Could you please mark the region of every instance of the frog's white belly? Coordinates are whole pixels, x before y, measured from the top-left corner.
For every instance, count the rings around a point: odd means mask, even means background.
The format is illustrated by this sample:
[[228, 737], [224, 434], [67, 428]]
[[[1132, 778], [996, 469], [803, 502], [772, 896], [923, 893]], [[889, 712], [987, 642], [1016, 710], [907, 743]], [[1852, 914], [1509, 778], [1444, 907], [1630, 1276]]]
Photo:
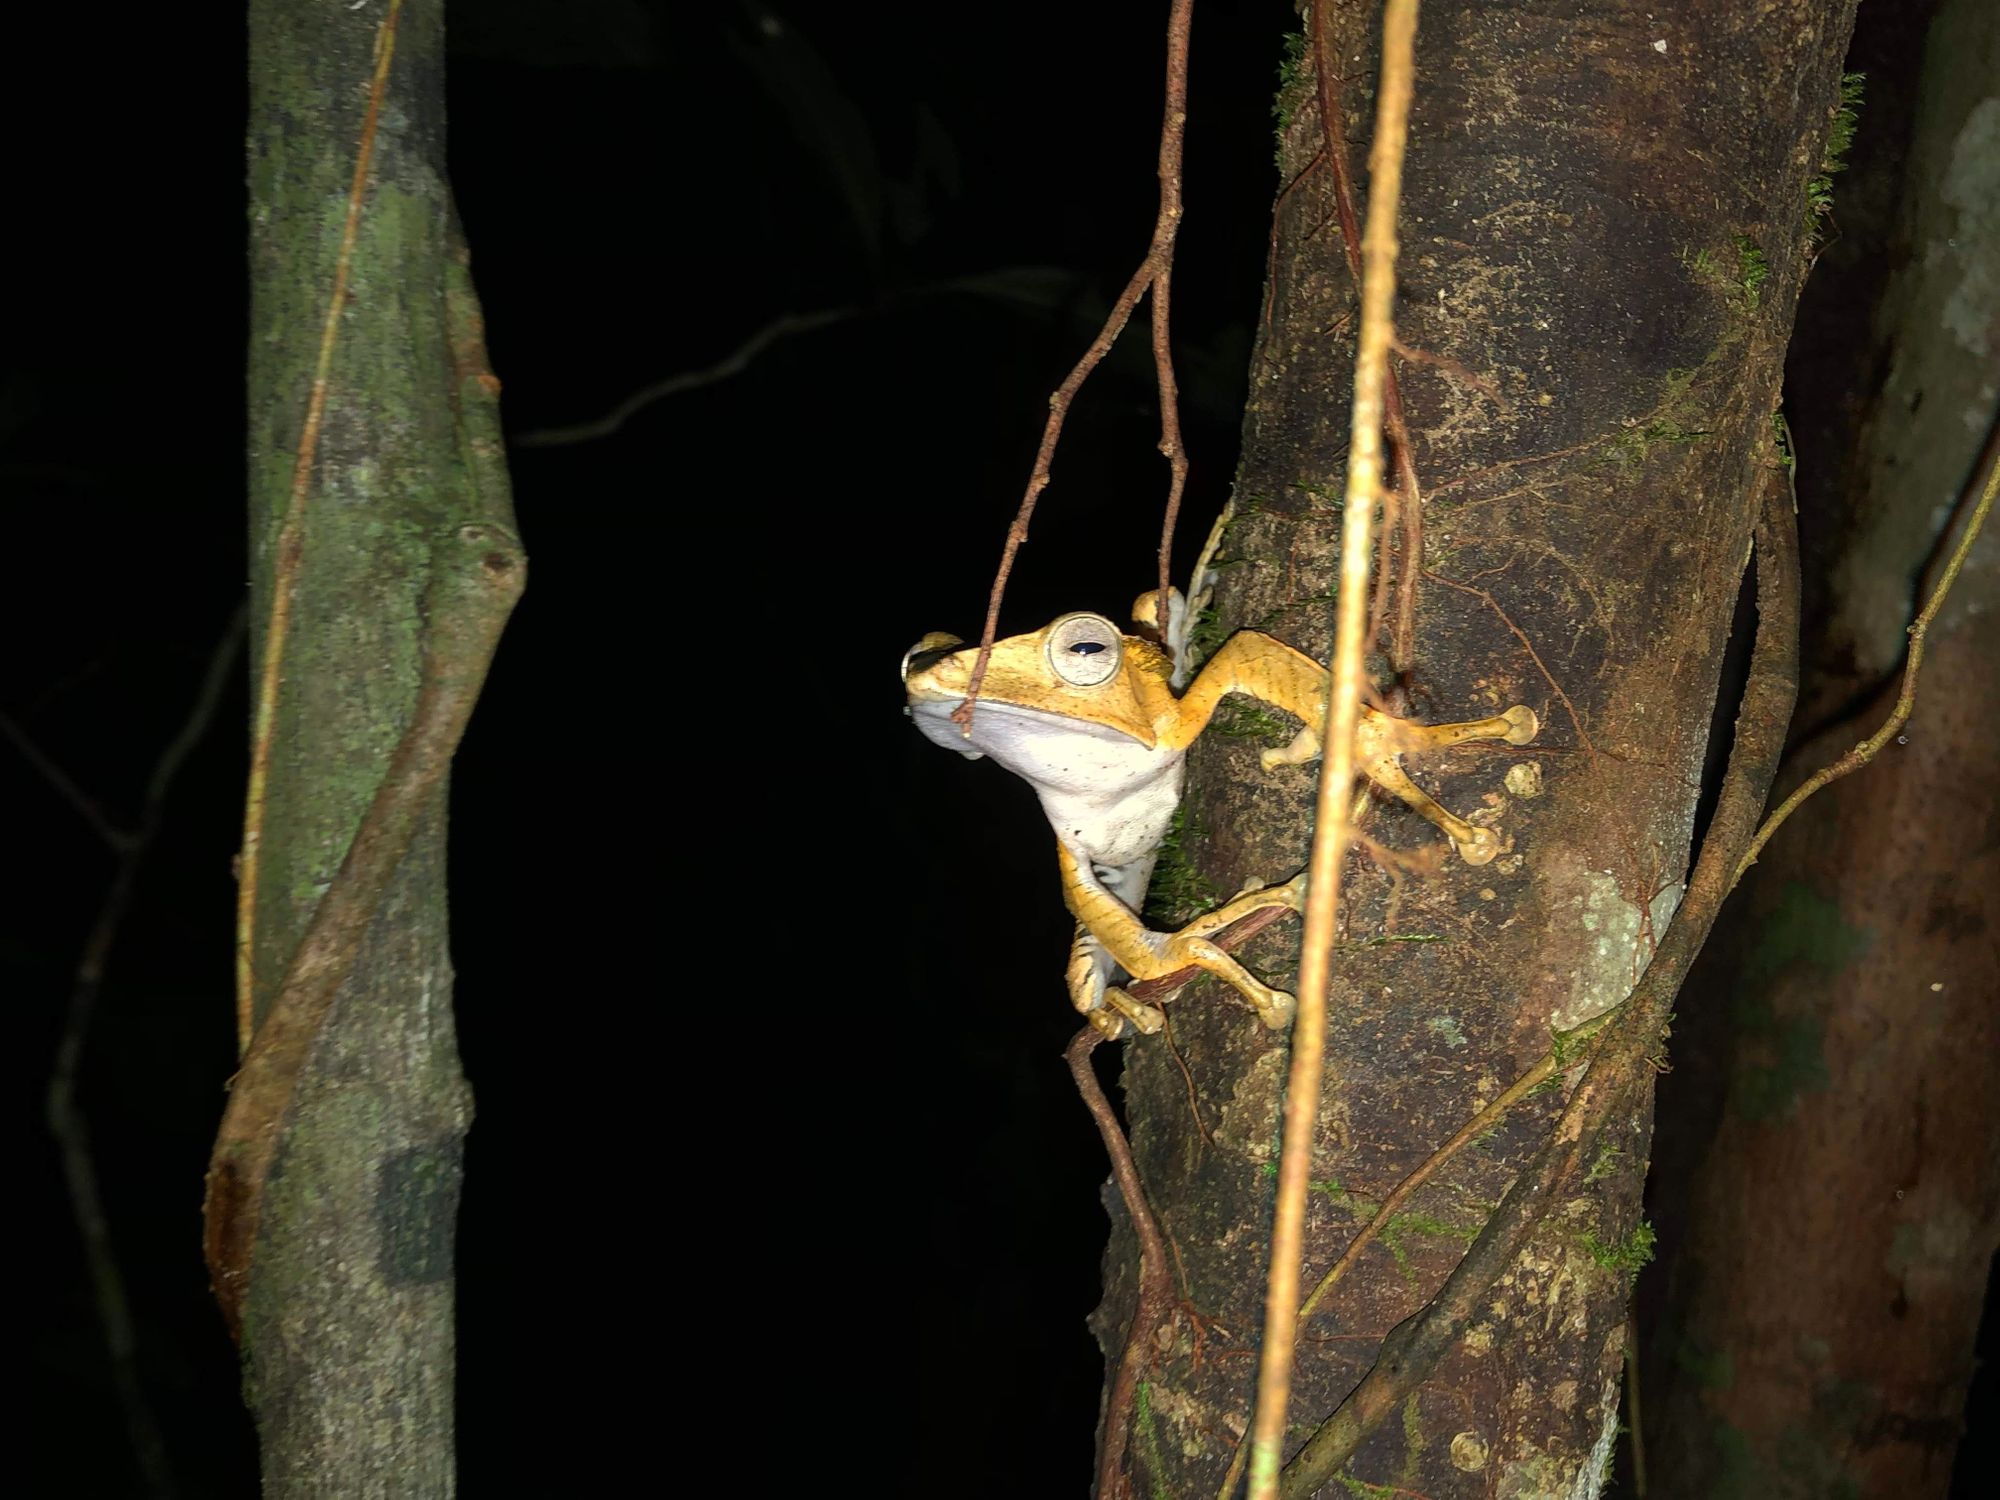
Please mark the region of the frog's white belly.
[[981, 701], [974, 710], [972, 735], [968, 742], [948, 717], [956, 702], [912, 704], [912, 717], [928, 738], [946, 748], [986, 755], [1032, 784], [1059, 839], [1094, 866], [1124, 867], [1159, 848], [1181, 795], [1185, 752], [1154, 749], [1117, 730], [1017, 706]]

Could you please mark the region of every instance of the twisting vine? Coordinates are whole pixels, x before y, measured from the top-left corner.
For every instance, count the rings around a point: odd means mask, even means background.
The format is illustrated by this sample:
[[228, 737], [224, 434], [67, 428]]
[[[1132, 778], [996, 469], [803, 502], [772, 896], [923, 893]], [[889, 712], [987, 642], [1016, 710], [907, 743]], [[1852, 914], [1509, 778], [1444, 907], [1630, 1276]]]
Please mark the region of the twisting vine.
[[967, 734], [996, 638], [1001, 601], [1019, 549], [1025, 543], [1038, 498], [1051, 481], [1053, 456], [1069, 409], [1080, 388], [1113, 347], [1141, 299], [1151, 290], [1154, 296], [1152, 340], [1161, 408], [1161, 450], [1170, 463], [1170, 487], [1158, 559], [1162, 627], [1168, 622], [1164, 604], [1169, 586], [1171, 544], [1188, 470], [1178, 419], [1178, 390], [1170, 352], [1169, 301], [1174, 246], [1182, 214], [1181, 189], [1183, 147], [1187, 117], [1187, 79], [1193, 0], [1173, 0], [1168, 23], [1166, 97], [1158, 157], [1159, 206], [1148, 251], [1117, 299], [1097, 335], [1049, 400], [1050, 412], [1023, 498], [1008, 531], [990, 593], [979, 646], [964, 700], [951, 716]]
[[297, 448], [289, 501], [276, 541], [271, 603], [263, 634], [256, 680], [251, 757], [246, 794], [244, 830], [237, 868], [238, 888], [236, 928], [236, 1016], [239, 1053], [248, 1052], [255, 1023], [255, 933], [260, 881], [262, 835], [279, 691], [283, 678], [294, 594], [301, 567], [305, 513], [329, 389], [330, 375], [373, 157], [378, 121], [394, 54], [402, 0], [391, 0], [376, 36], [373, 74], [361, 126], [340, 244], [336, 255], [311, 390]]

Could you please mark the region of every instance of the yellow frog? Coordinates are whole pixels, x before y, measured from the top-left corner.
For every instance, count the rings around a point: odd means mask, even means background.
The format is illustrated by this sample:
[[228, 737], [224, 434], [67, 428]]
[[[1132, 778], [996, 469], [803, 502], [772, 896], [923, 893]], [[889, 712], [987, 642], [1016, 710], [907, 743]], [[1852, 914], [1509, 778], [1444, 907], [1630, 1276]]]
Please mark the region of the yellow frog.
[[[1157, 594], [1140, 595], [1133, 616], [1145, 635], [1126, 634], [1097, 613], [1067, 613], [1041, 630], [996, 642], [966, 735], [951, 716], [963, 701], [978, 650], [942, 633], [927, 634], [905, 655], [901, 670], [911, 717], [928, 739], [973, 758], [989, 756], [1033, 785], [1057, 837], [1065, 904], [1078, 921], [1066, 979], [1075, 1007], [1110, 1037], [1121, 1035], [1127, 1021], [1146, 1034], [1161, 1029], [1163, 1013], [1117, 987], [1118, 971], [1140, 981], [1196, 966], [1234, 986], [1269, 1028], [1283, 1028], [1293, 1016], [1294, 997], [1264, 985], [1212, 939], [1223, 928], [1263, 907], [1303, 908], [1305, 876], [1271, 888], [1252, 888], [1174, 933], [1149, 931], [1137, 913], [1181, 793], [1187, 751], [1228, 693], [1242, 693], [1295, 715], [1305, 725], [1287, 746], [1261, 755], [1265, 770], [1318, 757], [1329, 679], [1322, 665], [1270, 636], [1244, 631], [1228, 639], [1186, 687], [1185, 623], [1191, 614], [1177, 590], [1169, 590], [1168, 626], [1160, 628]], [[1486, 864], [1502, 850], [1498, 834], [1455, 817], [1410, 781], [1399, 755], [1484, 738], [1525, 745], [1539, 732], [1534, 711], [1518, 704], [1496, 718], [1428, 727], [1362, 706], [1357, 736], [1357, 769], [1440, 827], [1469, 864]], [[1147, 637], [1165, 634], [1167, 650]]]

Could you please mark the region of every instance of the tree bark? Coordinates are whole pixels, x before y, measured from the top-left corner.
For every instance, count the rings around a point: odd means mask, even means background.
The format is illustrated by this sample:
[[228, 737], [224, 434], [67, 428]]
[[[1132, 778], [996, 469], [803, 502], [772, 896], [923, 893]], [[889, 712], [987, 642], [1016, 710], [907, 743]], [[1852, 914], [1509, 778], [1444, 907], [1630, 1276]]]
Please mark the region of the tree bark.
[[[1988, 531], [1932, 628], [1906, 742], [1820, 796], [1767, 850], [1690, 983], [1715, 1001], [1692, 1018], [1656, 1184], [1668, 1296], [1644, 1346], [1654, 1492], [1664, 1496], [1947, 1495], [1989, 1269], [2000, 1235], [2000, 1122], [1990, 1106], [2000, 1067], [1991, 978], [2000, 967], [2000, 778], [1993, 757], [2000, 717], [1992, 663], [2000, 657], [2000, 546]], [[1924, 569], [1949, 501], [1990, 456], [2000, 335], [2000, 183], [1994, 164], [2000, 121], [1990, 90], [2000, 63], [2000, 21], [1989, 6], [1957, 0], [1938, 7], [1922, 61], [1902, 73], [1862, 56], [1885, 117], [1864, 105], [1861, 130], [1882, 133], [1872, 171], [1901, 192], [1836, 197], [1843, 277], [1877, 281], [1855, 304], [1880, 310], [1872, 325], [1829, 306], [1822, 360], [1800, 374], [1800, 510], [1822, 542], [1807, 553], [1821, 641], [1803, 697], [1824, 729], [1799, 751], [1794, 784], [1881, 723], [1894, 699], [1908, 621], [1934, 580]], [[1918, 101], [1913, 120], [1895, 121], [1897, 97]]]
[[[497, 384], [486, 369], [477, 307], [444, 173], [443, 4], [430, 0], [364, 9], [260, 2], [251, 5], [249, 483], [256, 678], [265, 660], [288, 511], [364, 132], [374, 132], [310, 473], [279, 695], [255, 896], [254, 1018], [266, 1021], [309, 922], [330, 887], [411, 723], [423, 672], [440, 650], [437, 589], [471, 528], [513, 527], [497, 420]], [[267, 1183], [241, 1315], [245, 1394], [257, 1418], [266, 1495], [447, 1495], [453, 1492], [453, 1245], [470, 1095], [460, 1069], [452, 1020], [445, 881], [445, 798], [440, 784], [387, 884], [296, 1087]], [[370, 101], [386, 31], [394, 48], [377, 105]]]
[[[1428, 6], [1423, 16], [1402, 230], [1399, 376], [1423, 498], [1423, 557], [1396, 556], [1391, 590], [1416, 590], [1415, 654], [1377, 675], [1399, 714], [1442, 722], [1530, 704], [1544, 727], [1525, 749], [1465, 746], [1412, 768], [1446, 806], [1496, 827], [1512, 847], [1489, 866], [1468, 867], [1401, 807], [1372, 805], [1362, 830], [1393, 852], [1348, 868], [1304, 1277], [1311, 1288], [1390, 1189], [1567, 1032], [1624, 999], [1673, 911], [1686, 870], [1718, 677], [1771, 446], [1783, 350], [1808, 260], [1807, 184], [1836, 100], [1852, 0], [1793, 5], [1755, 25], [1735, 6], [1712, 0], [1659, 22], [1641, 5]], [[1269, 291], [1217, 604], [1224, 628], [1259, 628], [1326, 659], [1355, 301], [1325, 146], [1345, 152], [1358, 197], [1375, 65], [1374, 6], [1329, 6], [1306, 20], [1302, 59], [1280, 95], [1280, 180]], [[1184, 1304], [1147, 1370], [1128, 1466], [1141, 1492], [1214, 1493], [1249, 1419], [1286, 1045], [1205, 984], [1176, 1002], [1172, 1033], [1126, 1051], [1128, 1114], [1143, 1179], [1173, 1245]], [[1595, 1494], [1613, 1437], [1651, 1108], [1643, 1093], [1451, 1353], [1350, 1463], [1344, 1479], [1432, 1497]], [[1365, 1374], [1385, 1333], [1422, 1308], [1545, 1134], [1559, 1090], [1535, 1097], [1422, 1191], [1303, 1330], [1288, 1447], [1295, 1447]], [[1185, 845], [1215, 890], [1290, 875], [1305, 859], [1310, 777], [1257, 769], [1258, 725], [1196, 744]], [[1132, 1308], [1134, 1244], [1122, 1221], [1114, 1231], [1097, 1331], [1114, 1360]], [[1285, 923], [1246, 950], [1250, 966], [1283, 983], [1298, 929]]]

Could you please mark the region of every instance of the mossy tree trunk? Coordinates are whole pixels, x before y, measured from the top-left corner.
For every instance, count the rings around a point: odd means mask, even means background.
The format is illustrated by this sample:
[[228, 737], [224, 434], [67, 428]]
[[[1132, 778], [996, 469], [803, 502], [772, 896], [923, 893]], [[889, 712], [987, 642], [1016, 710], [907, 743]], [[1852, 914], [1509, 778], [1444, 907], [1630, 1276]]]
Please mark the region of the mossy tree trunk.
[[[1625, 997], [1675, 906], [1688, 859], [1719, 676], [1772, 445], [1783, 353], [1810, 256], [1808, 190], [1836, 104], [1853, 0], [1804, 0], [1753, 17], [1736, 4], [1491, 6], [1436, 0], [1423, 9], [1402, 225], [1399, 372], [1423, 497], [1423, 556], [1396, 558], [1395, 588], [1416, 590], [1415, 650], [1376, 674], [1401, 714], [1441, 722], [1529, 703], [1543, 730], [1525, 749], [1470, 745], [1412, 767], [1441, 802], [1500, 830], [1512, 848], [1489, 866], [1468, 867], [1401, 806], [1372, 803], [1360, 827], [1388, 851], [1348, 866], [1304, 1275], [1309, 1289], [1386, 1193], [1568, 1030]], [[1262, 629], [1326, 658], [1356, 306], [1324, 146], [1345, 150], [1360, 198], [1377, 54], [1376, 5], [1331, 3], [1312, 17], [1280, 98], [1280, 182], [1270, 283], [1218, 600], [1222, 627]], [[1214, 1494], [1244, 1427], [1253, 1386], [1286, 1046], [1210, 984], [1176, 1001], [1171, 1034], [1129, 1046], [1124, 1079], [1139, 1168], [1174, 1248], [1183, 1308], [1147, 1369], [1128, 1462], [1139, 1493]], [[1558, 1206], [1454, 1349], [1346, 1468], [1353, 1492], [1469, 1497], [1593, 1494], [1613, 1437], [1651, 1123], [1648, 1095], [1614, 1125], [1579, 1192]], [[1541, 1094], [1426, 1187], [1303, 1330], [1288, 1452], [1354, 1388], [1386, 1332], [1424, 1305], [1547, 1130], [1561, 1091]], [[1305, 863], [1311, 777], [1258, 769], [1259, 738], [1225, 731], [1195, 746], [1187, 817], [1194, 865], [1219, 894]], [[1122, 1221], [1113, 1233], [1099, 1335], [1115, 1357], [1133, 1301], [1135, 1245]], [[1296, 974], [1296, 925], [1256, 939], [1247, 962], [1280, 981]]]
[[[256, 675], [264, 665], [284, 527], [364, 130], [374, 135], [306, 498], [263, 824], [253, 952], [256, 1020], [268, 1014], [308, 921], [332, 882], [411, 719], [431, 638], [423, 608], [436, 548], [471, 525], [511, 526], [492, 377], [486, 372], [477, 309], [445, 179], [443, 3], [407, 0], [397, 9], [256, 1], [251, 8], [249, 159], [252, 299], [249, 374], [249, 490]], [[453, 1244], [470, 1099], [455, 1050], [445, 884], [445, 797], [438, 793], [395, 871], [301, 1079], [265, 1192], [241, 1335], [246, 1395], [256, 1415], [267, 1495], [449, 1495], [453, 1490]], [[386, 13], [395, 36], [379, 108], [367, 119]]]
[[[1766, 851], [1689, 983], [1708, 1000], [1690, 1014], [1671, 1106], [1663, 1105], [1657, 1182], [1664, 1302], [1644, 1344], [1647, 1437], [1655, 1493], [1666, 1497], [1845, 1495], [1917, 1500], [1949, 1494], [1986, 1279], [2000, 1234], [2000, 1022], [1992, 995], [2000, 917], [2000, 688], [2000, 543], [1988, 529], [1930, 631], [1914, 717], [1873, 767], [1831, 788]], [[1821, 767], [1880, 722], [1894, 699], [1915, 590], [1933, 587], [1941, 523], [1992, 441], [2000, 333], [2000, 16], [1977, 0], [1866, 17], [1853, 65], [1869, 73], [1855, 172], [1838, 182], [1838, 240], [1801, 316], [1822, 318], [1813, 361], [1793, 378], [1807, 567], [1817, 626], [1802, 701], [1809, 738], [1790, 781]]]

